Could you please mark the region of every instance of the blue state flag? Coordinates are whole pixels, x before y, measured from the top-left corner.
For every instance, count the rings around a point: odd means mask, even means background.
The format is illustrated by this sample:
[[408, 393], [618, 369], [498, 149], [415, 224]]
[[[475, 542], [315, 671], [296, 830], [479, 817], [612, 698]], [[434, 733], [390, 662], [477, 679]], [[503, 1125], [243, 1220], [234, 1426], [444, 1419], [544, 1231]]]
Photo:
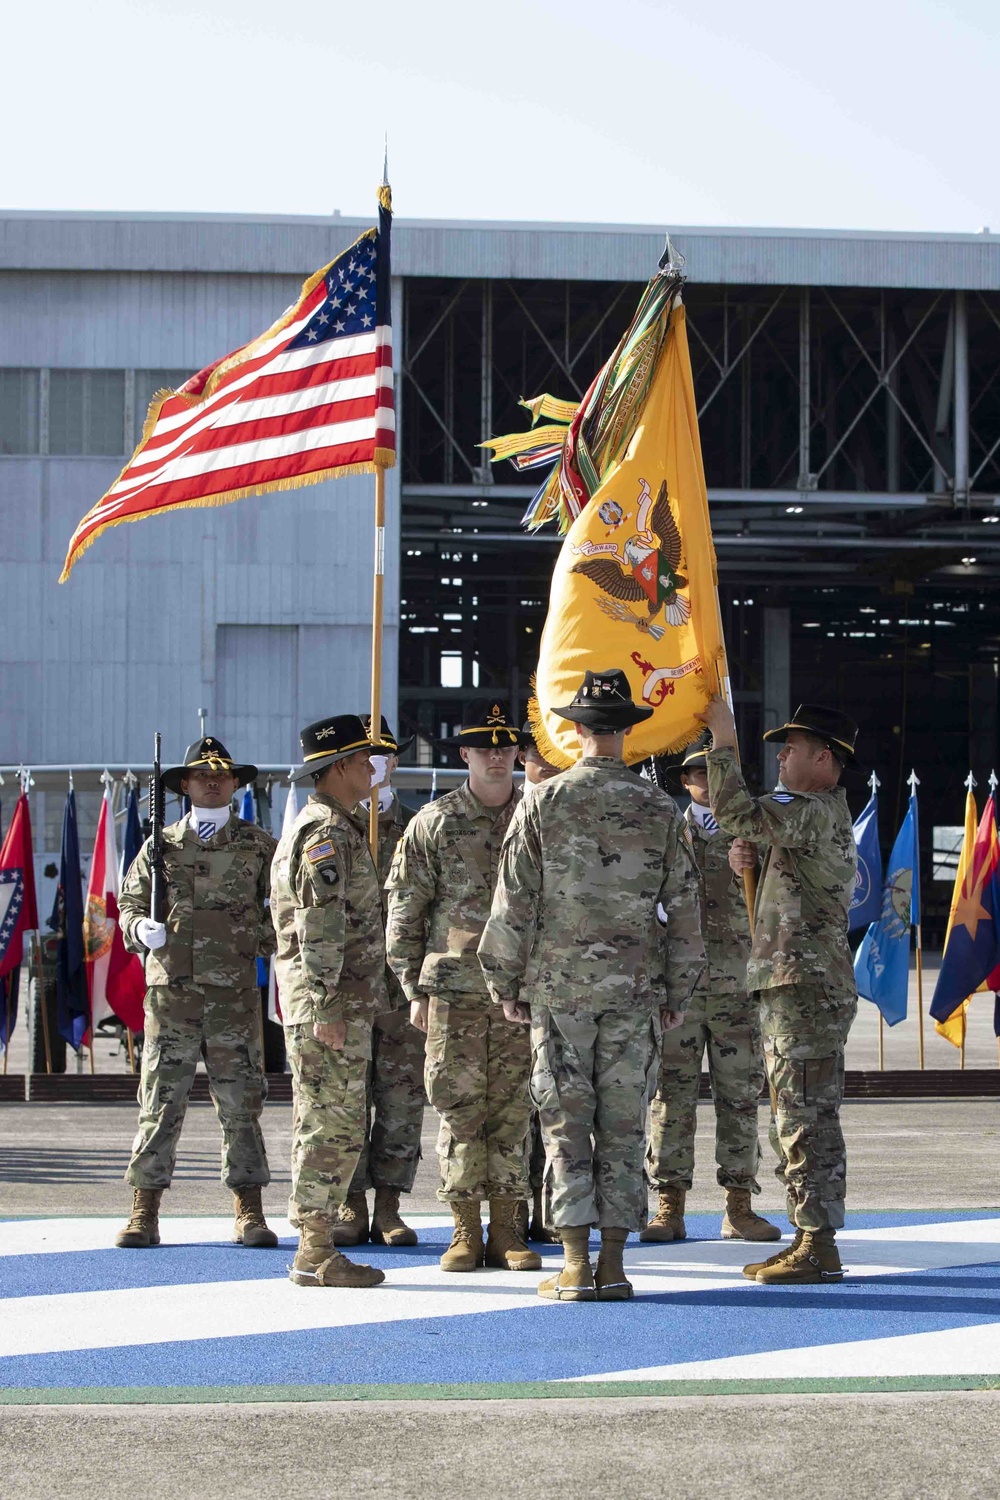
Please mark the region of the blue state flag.
[[62, 830], [59, 882], [54, 907], [48, 925], [58, 936], [56, 981], [57, 995], [57, 1026], [60, 1034], [74, 1049], [79, 1050], [90, 1028], [90, 1004], [85, 962], [83, 927], [84, 910], [75, 793], [71, 790], [67, 793]]
[[915, 794], [910, 797], [909, 808], [893, 846], [883, 887], [879, 917], [869, 928], [855, 958], [855, 974], [859, 995], [877, 1005], [890, 1027], [906, 1018], [911, 927], [919, 918], [919, 871], [917, 803]]
[[119, 890], [124, 883], [125, 878], [143, 843], [142, 828], [139, 813], [138, 795], [134, 785], [129, 792], [123, 832], [119, 879]]
[[854, 931], [875, 922], [880, 914], [882, 895], [882, 863], [878, 832], [878, 807], [877, 792], [873, 791], [871, 798], [854, 824], [854, 833], [858, 854], [858, 864], [855, 891], [849, 908], [848, 929]]

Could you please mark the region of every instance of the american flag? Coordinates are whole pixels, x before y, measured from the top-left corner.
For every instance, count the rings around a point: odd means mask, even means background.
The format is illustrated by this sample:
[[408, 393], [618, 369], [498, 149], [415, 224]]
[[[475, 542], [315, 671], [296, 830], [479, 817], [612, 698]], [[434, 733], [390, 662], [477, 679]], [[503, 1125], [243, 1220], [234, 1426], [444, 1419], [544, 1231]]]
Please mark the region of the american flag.
[[181, 507], [212, 505], [394, 464], [395, 448], [390, 307], [390, 198], [386, 187], [380, 194], [379, 224], [306, 282], [297, 301], [260, 337], [198, 372], [175, 392], [160, 392], [150, 405], [142, 441], [115, 484], [82, 519], [72, 537], [60, 581], [66, 581], [75, 562], [105, 528]]

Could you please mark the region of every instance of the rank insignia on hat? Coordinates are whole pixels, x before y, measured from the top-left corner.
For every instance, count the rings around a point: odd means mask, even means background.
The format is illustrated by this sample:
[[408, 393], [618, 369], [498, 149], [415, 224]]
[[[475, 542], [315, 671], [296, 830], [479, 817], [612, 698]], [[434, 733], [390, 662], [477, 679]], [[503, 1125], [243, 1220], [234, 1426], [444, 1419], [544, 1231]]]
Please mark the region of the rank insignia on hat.
[[334, 857], [334, 851], [332, 843], [328, 840], [310, 847], [305, 851], [307, 857], [312, 864], [317, 864], [323, 861]]

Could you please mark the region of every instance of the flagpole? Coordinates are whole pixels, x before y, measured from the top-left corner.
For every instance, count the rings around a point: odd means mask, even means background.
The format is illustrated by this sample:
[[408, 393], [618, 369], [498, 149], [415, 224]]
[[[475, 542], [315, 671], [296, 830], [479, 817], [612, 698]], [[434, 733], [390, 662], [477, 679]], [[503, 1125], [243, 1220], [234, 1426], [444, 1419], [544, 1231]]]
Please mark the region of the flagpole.
[[11, 992], [14, 971], [11, 971], [6, 977], [4, 988], [5, 996], [5, 1022], [6, 1026], [3, 1061], [3, 1075], [7, 1076], [11, 1026]]
[[[918, 1010], [918, 1065], [920, 1070], [924, 1070], [925, 1063], [923, 999], [922, 948], [922, 925], [919, 919], [915, 924], [916, 932], [916, 967]], [[913, 886], [911, 893], [911, 916], [913, 908], [913, 894], [916, 893], [918, 914], [922, 911], [919, 887], [920, 859], [919, 846], [919, 823], [915, 831]], [[920, 783], [915, 771], [912, 769], [908, 781], [911, 797], [916, 797], [916, 788]]]
[[[382, 710], [381, 705], [385, 523], [385, 469], [378, 463], [375, 470], [375, 531], [373, 597], [372, 654], [370, 740], [375, 744], [380, 739]], [[373, 859], [378, 870], [378, 826], [379, 800], [376, 789], [372, 788], [369, 817], [369, 841]]]
[[880, 1072], [884, 1070], [884, 1018], [880, 1009], [879, 1013], [878, 1034], [878, 1069]]

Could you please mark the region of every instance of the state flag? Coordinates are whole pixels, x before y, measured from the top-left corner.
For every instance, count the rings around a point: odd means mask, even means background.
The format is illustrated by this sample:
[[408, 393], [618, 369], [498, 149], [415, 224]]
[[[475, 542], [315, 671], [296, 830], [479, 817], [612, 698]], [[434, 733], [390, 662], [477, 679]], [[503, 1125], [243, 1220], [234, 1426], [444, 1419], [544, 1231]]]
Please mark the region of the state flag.
[[905, 1019], [907, 1012], [911, 927], [919, 922], [919, 836], [916, 793], [910, 797], [908, 810], [893, 846], [881, 895], [881, 908], [878, 918], [869, 928], [855, 958], [855, 974], [859, 995], [875, 1003], [890, 1027]]
[[870, 799], [854, 824], [854, 832], [858, 855], [858, 864], [855, 889], [849, 909], [848, 931], [855, 931], [877, 921], [881, 910], [883, 878], [878, 828], [878, 804], [877, 791], [873, 790]]
[[[988, 797], [974, 840], [970, 843], [969, 834], [970, 816], [974, 821], [974, 804], [970, 790], [967, 797], [966, 830], [954, 889], [944, 952], [930, 1011], [935, 1022], [945, 1023], [963, 1009], [969, 997], [992, 977], [1000, 961], [1000, 853], [993, 796]], [[964, 1036], [964, 1013], [961, 1018]]]
[[143, 1031], [145, 983], [141, 960], [126, 951], [118, 921], [119, 867], [110, 787], [106, 787], [102, 802], [90, 871], [83, 925], [92, 1024], [96, 1025], [107, 1016], [113, 1014], [132, 1032]]

